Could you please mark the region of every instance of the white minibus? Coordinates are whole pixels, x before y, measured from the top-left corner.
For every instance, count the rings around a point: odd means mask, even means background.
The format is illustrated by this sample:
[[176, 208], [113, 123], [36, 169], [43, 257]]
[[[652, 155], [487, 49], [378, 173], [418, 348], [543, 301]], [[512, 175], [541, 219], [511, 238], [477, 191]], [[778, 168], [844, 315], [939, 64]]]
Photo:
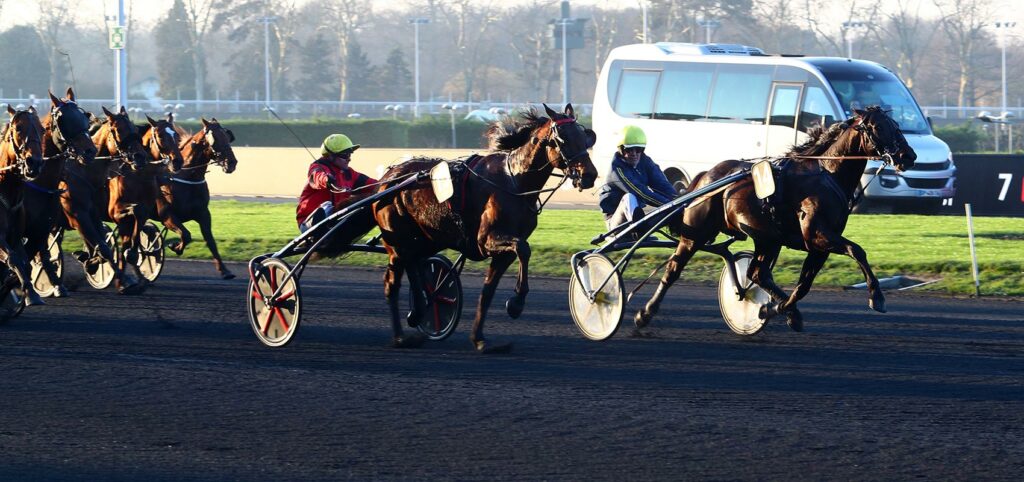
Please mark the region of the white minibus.
[[890, 111], [918, 156], [914, 167], [901, 175], [877, 161], [869, 162], [861, 185], [867, 184], [863, 204], [886, 208], [909, 205], [915, 210], [936, 211], [944, 200], [953, 197], [956, 170], [949, 147], [932, 133], [930, 123], [905, 85], [888, 68], [874, 62], [839, 58], [765, 55], [760, 49], [739, 45], [715, 44], [657, 43], [626, 45], [611, 51], [598, 80], [593, 105], [593, 128], [598, 134], [592, 157], [602, 176], [606, 173], [616, 148], [615, 137], [625, 125], [637, 125], [645, 131], [648, 141], [647, 152], [679, 188], [685, 187], [694, 176], [723, 160], [782, 155], [792, 146], [808, 139], [806, 132], [816, 124], [828, 125], [851, 117], [853, 106], [881, 105]]

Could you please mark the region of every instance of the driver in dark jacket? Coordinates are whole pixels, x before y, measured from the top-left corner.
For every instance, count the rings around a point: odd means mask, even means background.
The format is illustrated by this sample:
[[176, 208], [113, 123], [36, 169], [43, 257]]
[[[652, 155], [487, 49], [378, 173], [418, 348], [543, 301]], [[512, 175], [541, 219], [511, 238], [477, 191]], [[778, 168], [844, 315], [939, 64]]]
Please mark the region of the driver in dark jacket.
[[622, 138], [605, 181], [599, 192], [599, 204], [609, 230], [621, 224], [638, 220], [644, 216], [643, 206], [659, 206], [672, 200], [676, 195], [676, 191], [656, 163], [644, 153], [646, 145], [646, 135], [638, 126], [626, 126], [623, 131]]

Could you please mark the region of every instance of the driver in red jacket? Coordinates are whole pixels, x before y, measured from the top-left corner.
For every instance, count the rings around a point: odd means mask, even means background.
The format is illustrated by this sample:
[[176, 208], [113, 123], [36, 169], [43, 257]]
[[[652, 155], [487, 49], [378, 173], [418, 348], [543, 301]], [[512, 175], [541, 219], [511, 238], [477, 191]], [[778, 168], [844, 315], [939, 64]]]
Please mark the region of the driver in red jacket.
[[363, 196], [371, 194], [373, 190], [368, 188], [354, 194], [352, 190], [377, 183], [377, 181], [349, 167], [352, 153], [360, 147], [343, 134], [332, 134], [325, 139], [321, 147], [322, 156], [311, 164], [308, 171], [307, 181], [300, 196], [297, 208], [297, 221], [300, 232], [304, 232], [330, 215], [336, 207], [348, 200], [354, 195]]

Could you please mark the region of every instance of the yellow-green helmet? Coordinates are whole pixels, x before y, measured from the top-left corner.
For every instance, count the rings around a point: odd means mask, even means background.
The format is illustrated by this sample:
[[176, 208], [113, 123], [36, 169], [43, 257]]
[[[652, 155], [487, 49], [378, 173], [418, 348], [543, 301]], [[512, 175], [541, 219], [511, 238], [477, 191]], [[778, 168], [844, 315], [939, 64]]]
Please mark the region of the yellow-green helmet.
[[353, 152], [361, 146], [357, 144], [353, 144], [349, 137], [343, 134], [330, 134], [323, 142], [321, 148], [321, 153], [324, 157], [329, 154], [336, 154], [351, 149]]
[[627, 148], [636, 147], [646, 147], [647, 141], [644, 131], [639, 127], [632, 125], [627, 125], [622, 130], [620, 142], [618, 143], [619, 147]]

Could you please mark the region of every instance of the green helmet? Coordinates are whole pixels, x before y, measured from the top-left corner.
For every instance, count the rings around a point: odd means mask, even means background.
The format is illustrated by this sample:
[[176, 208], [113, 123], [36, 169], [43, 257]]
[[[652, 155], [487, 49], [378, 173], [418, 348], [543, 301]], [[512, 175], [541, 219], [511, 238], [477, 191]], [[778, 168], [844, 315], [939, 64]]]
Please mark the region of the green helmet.
[[353, 144], [349, 137], [343, 134], [330, 134], [323, 142], [321, 148], [321, 153], [324, 157], [329, 154], [337, 154], [349, 149], [353, 151], [361, 146], [357, 144]]
[[636, 147], [646, 147], [647, 140], [644, 131], [639, 127], [632, 125], [627, 125], [622, 130], [620, 141], [618, 145], [625, 148]]

